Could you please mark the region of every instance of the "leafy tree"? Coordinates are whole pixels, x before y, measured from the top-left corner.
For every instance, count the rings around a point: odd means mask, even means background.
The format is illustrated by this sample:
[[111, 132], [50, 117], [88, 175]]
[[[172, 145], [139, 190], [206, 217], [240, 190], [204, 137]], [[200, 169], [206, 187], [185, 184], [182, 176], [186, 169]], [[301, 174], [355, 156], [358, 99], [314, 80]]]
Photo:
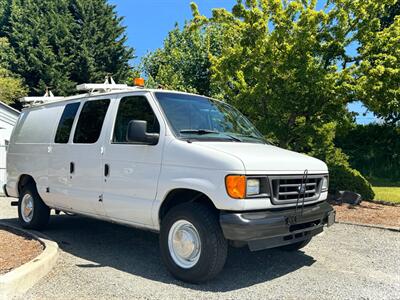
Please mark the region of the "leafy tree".
[[0, 67], [7, 69], [11, 68], [10, 67], [10, 60], [11, 62], [14, 58], [15, 60], [15, 54], [8, 41], [7, 38], [3, 37], [0, 37]]
[[211, 55], [217, 55], [221, 52], [220, 37], [221, 33], [214, 27], [209, 27], [204, 30], [198, 29], [191, 30], [186, 23], [182, 30], [176, 25], [174, 29], [170, 32], [164, 42], [164, 47], [149, 54], [143, 59], [143, 68], [146, 75], [150, 79], [150, 84], [155, 86], [160, 85], [166, 88], [189, 92], [199, 93], [205, 95], [211, 96], [211, 72], [210, 74], [211, 63], [209, 57]]
[[24, 85], [21, 79], [12, 75], [9, 71], [5, 69], [0, 67], [0, 101], [10, 105], [15, 104], [16, 100], [27, 95], [27, 89]]
[[329, 28], [334, 18], [323, 11], [315, 11], [315, 4], [302, 1], [278, 1], [247, 1], [244, 5], [240, 0], [231, 12], [221, 9], [214, 10], [212, 18], [208, 19], [199, 15], [195, 6], [193, 7], [195, 16], [194, 23], [211, 25], [216, 24], [224, 28], [225, 33], [222, 38], [222, 55], [211, 57], [213, 86], [223, 90], [226, 100], [232, 103], [253, 120], [263, 133], [270, 137], [283, 147], [309, 153], [313, 146], [313, 138], [324, 133], [319, 130], [324, 124], [335, 122], [346, 122], [350, 117], [347, 112], [346, 82], [351, 79], [347, 70], [339, 71], [336, 64], [343, 47], [338, 47], [339, 38], [333, 38]]
[[0, 101], [10, 105], [14, 105], [20, 97], [26, 96], [27, 92], [27, 88], [23, 83], [22, 79], [18, 77], [13, 74], [8, 70], [9, 66], [9, 58], [13, 56], [13, 52], [6, 38], [2, 37], [0, 40]]
[[196, 5], [192, 5], [194, 16], [193, 27], [216, 26], [223, 28], [221, 55], [211, 55], [212, 91], [220, 90], [225, 100], [232, 103], [252, 119], [265, 135], [271, 138], [282, 147], [309, 154], [326, 161], [332, 170], [333, 178], [331, 192], [345, 188], [349, 177], [353, 179], [351, 186], [353, 190], [362, 193], [365, 199], [373, 198], [373, 192], [369, 184], [359, 172], [352, 170], [348, 163], [348, 157], [333, 144], [337, 126], [348, 126], [353, 120], [347, 109], [347, 104], [354, 99], [354, 86], [356, 82], [354, 75], [355, 67], [349, 63], [346, 48], [354, 41], [351, 37], [353, 28], [349, 21], [346, 8], [337, 4], [336, 9], [316, 11], [316, 1], [247, 0], [238, 2], [229, 13], [224, 9], [214, 9], [212, 18], [207, 18], [199, 14]]
[[395, 123], [400, 121], [400, 27], [399, 2], [392, 0], [377, 1], [369, 0], [355, 3], [349, 0], [340, 1], [347, 7], [346, 11], [350, 23], [353, 24], [353, 30], [354, 34], [349, 38], [353, 41], [356, 41], [359, 45], [357, 53], [353, 59], [357, 65], [354, 69], [355, 84], [354, 89], [354, 99], [360, 100], [373, 112], [378, 116], [386, 119], [386, 121]]
[[390, 26], [394, 22], [395, 18], [395, 17], [400, 15], [400, 1], [396, 0], [395, 2], [390, 4], [386, 5], [383, 15], [380, 17], [380, 21], [381, 29], [383, 29]]
[[342, 56], [342, 68], [347, 68], [352, 76], [353, 80], [347, 82], [351, 87], [348, 97], [350, 101], [362, 100], [366, 107], [380, 117], [394, 123], [400, 120], [400, 85], [399, 81], [400, 67], [400, 39], [399, 2], [395, 0], [383, 0], [379, 1], [371, 0], [358, 1], [346, 0], [331, 0], [333, 7], [330, 14], [335, 16], [335, 22], [331, 27], [331, 32], [344, 37], [345, 46], [350, 45], [358, 49], [352, 56], [344, 52]]
[[358, 52], [364, 57], [355, 73], [357, 78], [357, 98], [361, 100], [365, 105], [379, 117], [383, 117], [386, 121], [395, 123], [400, 121], [400, 17], [398, 17], [391, 26], [373, 34], [373, 38], [369, 39], [362, 44]]

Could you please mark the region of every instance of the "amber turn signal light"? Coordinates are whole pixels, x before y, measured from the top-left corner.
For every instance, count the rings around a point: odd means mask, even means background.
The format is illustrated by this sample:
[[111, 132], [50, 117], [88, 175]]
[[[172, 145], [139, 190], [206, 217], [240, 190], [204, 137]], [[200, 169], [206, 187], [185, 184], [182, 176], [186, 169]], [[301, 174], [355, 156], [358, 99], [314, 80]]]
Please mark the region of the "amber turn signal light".
[[228, 195], [233, 198], [237, 199], [241, 199], [245, 198], [246, 192], [246, 177], [241, 175], [228, 175], [225, 180], [226, 188]]

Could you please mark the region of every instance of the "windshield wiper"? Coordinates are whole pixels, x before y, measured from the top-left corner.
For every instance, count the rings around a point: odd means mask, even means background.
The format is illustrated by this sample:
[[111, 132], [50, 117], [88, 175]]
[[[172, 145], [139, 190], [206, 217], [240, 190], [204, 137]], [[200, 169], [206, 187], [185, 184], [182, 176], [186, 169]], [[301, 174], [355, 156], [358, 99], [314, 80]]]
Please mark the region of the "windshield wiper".
[[181, 132], [179, 133], [190, 134], [196, 134], [200, 135], [209, 134], [219, 134], [220, 132], [212, 130], [204, 129], [183, 129], [179, 131]]
[[261, 141], [266, 144], [267, 144], [266, 140], [263, 138], [258, 136], [252, 135], [246, 135], [240, 134], [241, 137], [250, 138], [251, 138]]
[[224, 133], [220, 133], [223, 134], [228, 137], [232, 139], [233, 140], [237, 141], [238, 142], [243, 142], [242, 139], [239, 138], [230, 134]]
[[212, 130], [206, 129], [183, 129], [179, 131], [181, 132], [179, 133], [188, 134], [196, 134], [200, 135], [211, 134], [220, 134], [226, 136], [232, 140], [239, 142], [241, 142], [243, 141], [239, 138], [229, 134]]

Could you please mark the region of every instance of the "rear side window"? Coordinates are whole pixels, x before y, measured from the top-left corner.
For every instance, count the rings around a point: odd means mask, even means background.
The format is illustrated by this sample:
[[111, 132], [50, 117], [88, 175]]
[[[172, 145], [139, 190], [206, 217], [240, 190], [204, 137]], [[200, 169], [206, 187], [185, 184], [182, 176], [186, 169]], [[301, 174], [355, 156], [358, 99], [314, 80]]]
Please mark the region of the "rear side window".
[[44, 106], [28, 110], [22, 113], [21, 118], [18, 122], [17, 127], [14, 134], [15, 143], [35, 143], [39, 144], [44, 143], [49, 143], [53, 140], [53, 136], [54, 128], [58, 121], [59, 116], [62, 110], [62, 106]]
[[74, 136], [74, 143], [86, 143], [84, 144], [96, 143], [100, 135], [105, 117], [109, 106], [110, 100], [108, 99], [89, 101], [85, 103], [80, 114]]
[[59, 123], [58, 126], [55, 138], [55, 143], [68, 143], [70, 134], [74, 120], [80, 104], [78, 101], [77, 103], [73, 103], [66, 105], [62, 115]]
[[122, 98], [119, 105], [115, 126], [113, 139], [113, 143], [128, 143], [126, 139], [128, 123], [132, 120], [142, 120], [147, 121], [147, 133], [160, 133], [160, 128], [159, 123], [146, 97], [142, 96], [131, 96]]

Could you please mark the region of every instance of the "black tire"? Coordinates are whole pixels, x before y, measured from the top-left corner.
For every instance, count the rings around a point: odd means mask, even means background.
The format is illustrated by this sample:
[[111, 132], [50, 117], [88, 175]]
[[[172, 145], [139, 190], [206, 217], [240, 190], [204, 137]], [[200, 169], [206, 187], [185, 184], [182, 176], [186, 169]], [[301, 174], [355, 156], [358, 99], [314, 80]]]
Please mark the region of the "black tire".
[[[170, 273], [176, 278], [189, 283], [199, 283], [209, 280], [214, 277], [222, 270], [226, 260], [228, 245], [227, 241], [224, 237], [220, 226], [218, 213], [214, 210], [200, 203], [186, 203], [173, 208], [167, 214], [163, 219], [161, 223], [160, 238], [159, 240], [162, 259]], [[180, 220], [187, 221], [191, 223], [197, 231], [201, 242], [200, 255], [196, 264], [189, 268], [183, 268], [176, 264], [171, 255], [168, 244], [168, 240], [169, 232], [174, 223]]]
[[[50, 213], [50, 209], [43, 201], [39, 195], [36, 188], [35, 184], [29, 183], [23, 187], [21, 192], [19, 196], [18, 209], [19, 222], [23, 228], [30, 229], [40, 230], [46, 227], [49, 221]], [[23, 219], [21, 208], [23, 199], [26, 195], [30, 195], [33, 200], [33, 211], [32, 216], [30, 222]]]
[[310, 238], [303, 241], [287, 245], [279, 247], [279, 249], [286, 251], [295, 251], [299, 250], [309, 244], [311, 240], [311, 238]]

